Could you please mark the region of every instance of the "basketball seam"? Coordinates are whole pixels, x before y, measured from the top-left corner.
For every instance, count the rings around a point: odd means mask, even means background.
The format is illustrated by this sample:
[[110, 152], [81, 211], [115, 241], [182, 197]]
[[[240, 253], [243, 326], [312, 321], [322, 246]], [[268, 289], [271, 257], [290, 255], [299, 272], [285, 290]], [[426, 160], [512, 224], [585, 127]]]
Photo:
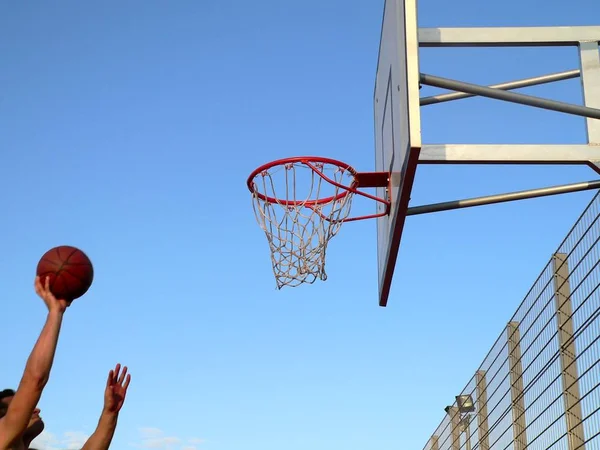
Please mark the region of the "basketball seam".
[[48, 264], [56, 266], [59, 264], [55, 261], [51, 260], [47, 258], [42, 258], [42, 261], [46, 262]]
[[[62, 289], [65, 294], [69, 291], [74, 296], [68, 295], [64, 297], [65, 300], [72, 301], [86, 293], [88, 291], [93, 279], [93, 266], [85, 253], [79, 249], [73, 246], [63, 245], [55, 248], [53, 253], [47, 252], [41, 259], [39, 265], [45, 266], [45, 270], [39, 274], [43, 284], [48, 276], [52, 277], [49, 286], [50, 290], [53, 291], [58, 288], [58, 280], [62, 280], [63, 288]], [[79, 288], [71, 292], [71, 283], [76, 283]], [[71, 262], [71, 260], [76, 254], [80, 254], [76, 259], [77, 261]], [[63, 250], [67, 250], [67, 253], [63, 259], [62, 255]], [[63, 280], [68, 275], [72, 281]]]
[[65, 271], [64, 266], [69, 263], [68, 262], [71, 257], [78, 251], [78, 249], [73, 247], [71, 253], [63, 260], [61, 259], [60, 254], [60, 249], [61, 248], [57, 247], [56, 252], [57, 255], [59, 260], [61, 260], [61, 264], [58, 269], [55, 273], [55, 275], [50, 286], [50, 291], [53, 288], [56, 281], [59, 277], [62, 272]]
[[81, 251], [76, 248], [73, 248], [73, 249], [70, 254], [69, 254], [67, 258], [65, 258], [64, 263], [68, 263], [69, 259], [76, 253], [79, 251]]
[[83, 279], [73, 273], [68, 270], [68, 268], [66, 268], [62, 271], [67, 273], [70, 275], [74, 278], [83, 283], [86, 283], [88, 280]]
[[[90, 265], [89, 258], [82, 251], [75, 248], [73, 252], [69, 255], [65, 262], [68, 266], [87, 266], [91, 268], [91, 263]], [[88, 262], [82, 263], [69, 263], [69, 259], [78, 251], [88, 259]], [[66, 267], [62, 270], [67, 273], [79, 281], [84, 284], [87, 284], [88, 280], [79, 277], [70, 271], [69, 272], [68, 267]], [[89, 289], [89, 287], [85, 290]]]

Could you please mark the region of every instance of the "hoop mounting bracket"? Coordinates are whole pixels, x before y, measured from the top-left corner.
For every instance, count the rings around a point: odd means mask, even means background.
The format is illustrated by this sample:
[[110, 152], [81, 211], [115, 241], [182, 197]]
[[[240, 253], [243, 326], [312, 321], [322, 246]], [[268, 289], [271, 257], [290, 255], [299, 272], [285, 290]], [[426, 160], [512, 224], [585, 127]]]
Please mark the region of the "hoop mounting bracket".
[[367, 188], [388, 187], [389, 185], [390, 174], [387, 172], [356, 172], [355, 178], [358, 183], [358, 187], [363, 188]]

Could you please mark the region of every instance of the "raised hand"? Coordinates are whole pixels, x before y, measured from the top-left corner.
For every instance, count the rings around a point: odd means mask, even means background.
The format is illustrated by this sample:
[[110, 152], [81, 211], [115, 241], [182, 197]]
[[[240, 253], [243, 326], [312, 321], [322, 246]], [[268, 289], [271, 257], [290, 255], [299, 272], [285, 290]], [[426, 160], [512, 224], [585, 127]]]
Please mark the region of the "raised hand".
[[104, 411], [112, 413], [118, 413], [123, 405], [127, 391], [131, 378], [129, 374], [127, 374], [127, 366], [123, 367], [123, 371], [121, 373], [121, 365], [117, 364], [114, 370], [110, 370], [106, 386], [104, 405]]
[[50, 282], [50, 277], [46, 277], [43, 284], [39, 276], [36, 276], [34, 284], [36, 293], [40, 296], [48, 308], [49, 311], [54, 311], [62, 313], [66, 310], [70, 303], [63, 299], [56, 299], [50, 290], [49, 284]]

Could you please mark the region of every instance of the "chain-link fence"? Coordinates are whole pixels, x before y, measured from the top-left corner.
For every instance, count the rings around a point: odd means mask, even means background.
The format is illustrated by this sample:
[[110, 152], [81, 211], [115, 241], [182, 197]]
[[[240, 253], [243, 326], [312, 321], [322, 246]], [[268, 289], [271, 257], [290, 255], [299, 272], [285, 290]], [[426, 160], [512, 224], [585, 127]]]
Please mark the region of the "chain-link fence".
[[594, 198], [548, 263], [499, 337], [473, 377], [452, 405], [446, 408], [446, 415], [423, 450], [521, 450], [530, 449], [583, 450], [600, 449], [600, 323], [600, 193]]

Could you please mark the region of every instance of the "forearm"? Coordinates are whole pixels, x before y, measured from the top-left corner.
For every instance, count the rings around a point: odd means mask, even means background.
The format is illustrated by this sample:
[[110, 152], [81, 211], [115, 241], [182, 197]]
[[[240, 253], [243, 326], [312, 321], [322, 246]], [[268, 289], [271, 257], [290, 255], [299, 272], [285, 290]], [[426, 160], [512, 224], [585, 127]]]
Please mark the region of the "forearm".
[[45, 324], [27, 362], [24, 373], [18, 388], [4, 418], [0, 423], [0, 448], [4, 445], [10, 445], [20, 438], [30, 420], [33, 411], [39, 401], [44, 387], [48, 381], [53, 361], [63, 316], [63, 312], [51, 311], [48, 316]]
[[103, 411], [99, 420], [97, 428], [87, 441], [81, 450], [108, 450], [115, 432], [118, 420], [118, 413]]
[[47, 383], [54, 358], [63, 317], [63, 313], [55, 310], [48, 312], [47, 320], [27, 362], [24, 373], [23, 380], [31, 380], [37, 383], [42, 387]]

